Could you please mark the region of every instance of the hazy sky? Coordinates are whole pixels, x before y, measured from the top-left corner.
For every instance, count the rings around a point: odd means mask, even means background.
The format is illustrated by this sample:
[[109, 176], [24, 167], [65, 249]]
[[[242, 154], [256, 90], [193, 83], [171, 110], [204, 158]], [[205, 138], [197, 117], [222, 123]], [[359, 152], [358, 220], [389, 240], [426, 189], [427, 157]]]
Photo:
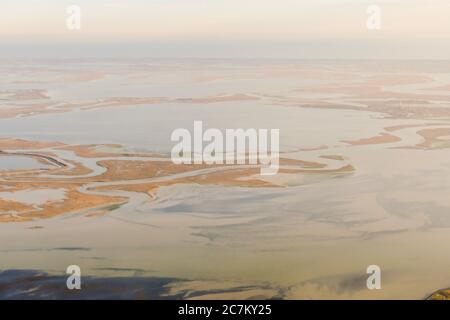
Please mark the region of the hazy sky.
[[[0, 56], [16, 55], [21, 56], [106, 56], [205, 57], [272, 57], [307, 58], [450, 58], [450, 0], [218, 0], [0, 0]], [[66, 8], [70, 5], [78, 5], [81, 9], [81, 30], [71, 31], [66, 28]], [[381, 30], [370, 30], [366, 27], [367, 7], [375, 4], [381, 8]]]

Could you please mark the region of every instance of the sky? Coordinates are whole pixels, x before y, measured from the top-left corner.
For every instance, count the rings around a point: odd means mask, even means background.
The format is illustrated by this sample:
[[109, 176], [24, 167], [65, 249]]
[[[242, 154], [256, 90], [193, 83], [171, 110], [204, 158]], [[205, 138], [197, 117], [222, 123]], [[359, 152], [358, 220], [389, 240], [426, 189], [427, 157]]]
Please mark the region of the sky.
[[[69, 0], [0, 0], [0, 57], [16, 56], [33, 57], [113, 57], [118, 56], [176, 58], [279, 58], [325, 59], [332, 58], [391, 59], [450, 59], [450, 0]], [[69, 5], [77, 5], [81, 10], [81, 29], [69, 30], [65, 24], [69, 14], [65, 11]], [[369, 16], [366, 10], [371, 4], [380, 7], [380, 29], [368, 29], [366, 23]]]

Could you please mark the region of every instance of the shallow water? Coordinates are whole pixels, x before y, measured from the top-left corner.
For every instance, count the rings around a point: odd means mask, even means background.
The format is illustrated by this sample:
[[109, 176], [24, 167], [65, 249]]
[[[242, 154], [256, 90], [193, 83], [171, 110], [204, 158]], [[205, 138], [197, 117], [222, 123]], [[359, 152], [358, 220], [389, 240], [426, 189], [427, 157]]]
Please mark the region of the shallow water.
[[0, 171], [26, 170], [44, 168], [50, 167], [39, 162], [31, 157], [19, 156], [10, 156], [0, 155]]
[[[121, 143], [125, 148], [168, 153], [171, 147], [170, 134], [176, 128], [192, 129], [194, 120], [202, 120], [207, 128], [280, 128], [280, 147], [289, 157], [326, 163], [339, 168], [340, 162], [322, 159], [320, 155], [341, 155], [356, 168], [355, 172], [343, 175], [299, 175], [291, 177], [286, 188], [248, 188], [183, 184], [157, 189], [155, 201], [143, 194], [116, 191], [109, 194], [130, 196], [130, 203], [99, 217], [87, 217], [86, 212], [68, 213], [62, 216], [30, 222], [0, 224], [1, 261], [0, 269], [33, 269], [60, 275], [69, 264], [78, 264], [86, 275], [97, 277], [134, 276], [126, 270], [138, 270], [146, 276], [260, 286], [265, 285], [283, 293], [283, 298], [422, 298], [433, 291], [450, 285], [450, 258], [448, 254], [450, 239], [449, 193], [450, 189], [450, 149], [427, 150], [395, 148], [413, 145], [424, 141], [416, 134], [417, 128], [406, 128], [394, 133], [403, 140], [390, 144], [351, 146], [343, 141], [375, 136], [388, 126], [406, 124], [424, 124], [424, 119], [389, 119], [384, 114], [346, 109], [319, 109], [277, 104], [268, 100], [206, 104], [171, 103], [148, 105], [115, 107], [20, 118], [0, 119], [0, 137], [66, 142], [74, 144]], [[213, 82], [190, 83], [179, 74], [159, 73], [160, 85], [148, 76], [122, 90], [118, 84], [130, 75], [118, 76], [78, 86], [73, 89], [44, 84], [58, 98], [104, 97], [120, 91], [120, 96], [166, 96], [180, 97], [256, 91], [268, 94], [289, 95], [292, 90], [315, 81], [279, 77], [258, 81], [237, 68], [228, 71], [225, 80], [219, 69]], [[365, 287], [367, 265], [380, 265], [383, 273], [383, 289], [371, 291]], [[84, 160], [68, 152], [59, 151], [61, 156], [83, 162], [97, 174], [102, 172], [95, 159]], [[450, 125], [447, 120], [426, 120], [428, 124]], [[227, 75], [240, 73], [239, 81], [230, 81]], [[300, 151], [322, 145], [329, 148], [315, 151]], [[98, 185], [94, 182], [82, 190]]]
[[29, 205], [34, 205], [38, 206], [46, 203], [47, 202], [62, 202], [65, 198], [65, 189], [32, 189], [30, 190], [24, 190], [8, 192], [0, 192], [0, 199], [17, 202], [23, 203]]

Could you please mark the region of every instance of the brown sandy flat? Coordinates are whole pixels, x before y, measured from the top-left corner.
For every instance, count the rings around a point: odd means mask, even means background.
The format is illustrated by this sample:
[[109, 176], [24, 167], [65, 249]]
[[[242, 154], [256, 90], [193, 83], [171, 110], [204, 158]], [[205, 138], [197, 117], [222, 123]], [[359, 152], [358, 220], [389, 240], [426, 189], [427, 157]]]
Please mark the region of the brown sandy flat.
[[[70, 212], [77, 212], [94, 209], [88, 216], [93, 217], [100, 216], [109, 212], [104, 207], [125, 203], [128, 199], [124, 197], [85, 194], [79, 191], [80, 187], [93, 182], [110, 182], [111, 185], [98, 188], [98, 190], [120, 190], [144, 192], [154, 197], [153, 191], [160, 187], [187, 183], [191, 184], [254, 187], [279, 187], [279, 185], [263, 180], [260, 175], [260, 166], [235, 167], [231, 165], [221, 164], [210, 165], [204, 164], [175, 164], [170, 161], [152, 160], [145, 161], [139, 160], [108, 160], [100, 160], [98, 164], [106, 168], [106, 172], [98, 176], [86, 178], [77, 178], [78, 175], [83, 175], [92, 172], [81, 163], [70, 160], [63, 160], [75, 166], [57, 166], [53, 169], [45, 169], [46, 177], [40, 177], [36, 175], [44, 170], [22, 171], [15, 171], [9, 174], [2, 174], [2, 182], [0, 189], [11, 192], [22, 190], [32, 190], [45, 188], [50, 189], [65, 188], [67, 197], [59, 202], [49, 202], [38, 207], [33, 207], [17, 202], [2, 200], [0, 204], [1, 211], [0, 222], [13, 222], [28, 221], [40, 218], [47, 218]], [[47, 150], [41, 154], [37, 152], [42, 148], [55, 148], [55, 154], [57, 149], [72, 150], [79, 156], [87, 158], [98, 157], [122, 157], [123, 153], [104, 152], [98, 149], [104, 147], [122, 149], [117, 145], [85, 145], [69, 146], [56, 142], [41, 142], [12, 139], [0, 139], [0, 145], [9, 150], [20, 149], [34, 149], [28, 153], [20, 152], [21, 156], [40, 157], [44, 160], [58, 163], [58, 158]], [[295, 159], [281, 158], [279, 162], [280, 166], [280, 172], [293, 174], [304, 173], [346, 173], [355, 169], [348, 165], [338, 169], [327, 169], [324, 163]], [[115, 185], [113, 182], [169, 176], [174, 174], [194, 171], [208, 168], [222, 168], [218, 171], [151, 183]], [[70, 179], [59, 177], [59, 175], [74, 176]]]
[[296, 169], [292, 169], [282, 168], [278, 171], [281, 173], [295, 173], [316, 174], [330, 174], [349, 173], [355, 171], [355, 169], [352, 165], [348, 164], [349, 165], [344, 165], [344, 166], [337, 169], [324, 169], [312, 170]]
[[193, 164], [175, 164], [170, 161], [147, 161], [125, 160], [105, 160], [97, 162], [100, 166], [104, 167], [108, 170], [99, 176], [95, 177], [95, 181], [107, 181], [130, 180], [160, 177], [183, 172], [213, 167], [208, 165], [202, 164], [197, 165]]
[[64, 144], [63, 143], [55, 142], [40, 142], [17, 139], [8, 138], [6, 139], [0, 139], [0, 150], [5, 150], [28, 149], [40, 149], [47, 148], [64, 146]]
[[11, 209], [9, 211], [21, 212], [19, 214], [4, 214], [0, 215], [0, 222], [14, 222], [29, 221], [38, 218], [48, 218], [67, 213], [80, 211], [97, 207], [124, 203], [128, 199], [119, 197], [113, 197], [90, 195], [81, 193], [73, 187], [69, 187], [66, 194], [67, 198], [61, 202], [49, 202], [43, 205], [38, 209], [35, 208], [25, 207], [20, 203], [8, 201], [3, 208], [3, 202], [0, 202], [2, 210], [7, 206]]
[[392, 132], [405, 129], [419, 127], [435, 126], [439, 126], [448, 125], [445, 123], [434, 123], [430, 124], [425, 123], [421, 124], [413, 124], [397, 125], [386, 127], [383, 129], [389, 132]]
[[323, 155], [319, 157], [321, 157], [321, 158], [333, 160], [337, 160], [341, 161], [345, 160], [343, 156], [339, 155]]
[[[180, 173], [197, 170], [209, 168], [229, 167], [231, 172], [233, 169], [233, 165], [221, 164], [208, 165], [206, 164], [175, 164], [170, 161], [147, 161], [125, 160], [105, 160], [97, 162], [99, 165], [108, 168], [106, 172], [99, 176], [95, 177], [95, 181], [106, 181], [129, 180], [152, 178], [165, 176]], [[280, 158], [280, 166], [286, 165], [293, 166], [298, 166], [302, 168], [322, 168], [326, 166], [320, 163], [293, 159]]]
[[408, 125], [407, 124], [403, 125], [397, 125], [386, 127], [383, 129], [389, 132], [392, 132], [409, 128], [411, 128], [425, 126], [425, 124], [412, 124]]
[[246, 169], [232, 169], [222, 172], [217, 172], [188, 177], [181, 178], [165, 181], [139, 184], [121, 185], [116, 185], [100, 187], [95, 190], [118, 190], [148, 193], [152, 193], [157, 189], [164, 186], [169, 186], [177, 184], [191, 184], [212, 185], [231, 186], [254, 187], [277, 187], [279, 186], [265, 181], [254, 179], [242, 179], [245, 178], [251, 178], [249, 177], [257, 175], [261, 172], [259, 168], [250, 168]]
[[309, 148], [303, 148], [299, 150], [301, 151], [313, 151], [324, 150], [328, 149], [328, 146], [325, 145], [321, 145], [321, 146]]
[[341, 142], [356, 146], [357, 145], [364, 145], [379, 144], [392, 143], [401, 141], [401, 138], [398, 137], [387, 133], [381, 133], [378, 135], [373, 137], [360, 139], [358, 140], [347, 141], [345, 140]]
[[203, 103], [201, 104], [207, 103], [228, 102], [244, 101], [251, 100], [257, 100], [260, 98], [244, 94], [232, 94], [230, 95], [224, 95], [208, 97], [200, 98], [181, 98], [175, 99], [175, 102], [192, 103]]
[[450, 148], [450, 140], [441, 139], [439, 137], [450, 136], [450, 128], [431, 128], [429, 129], [424, 129], [417, 132], [417, 134], [423, 137], [425, 141], [421, 143], [416, 145], [415, 148], [426, 149], [433, 149]]
[[15, 100], [32, 100], [43, 99], [47, 99], [49, 98], [47, 94], [46, 90], [42, 90], [33, 89], [29, 90], [24, 90], [4, 91], [0, 91], [0, 96], [2, 99]]
[[86, 167], [80, 163], [75, 161], [70, 160], [66, 160], [64, 161], [71, 164], [75, 167], [71, 168], [67, 167], [63, 168], [60, 168], [56, 170], [51, 170], [51, 174], [56, 176], [58, 175], [73, 176], [77, 176], [84, 175], [92, 173], [92, 170]]
[[[260, 168], [247, 168], [231, 169], [229, 170], [204, 174], [189, 177], [179, 178], [167, 181], [137, 184], [121, 185], [115, 185], [96, 188], [96, 190], [120, 190], [146, 193], [152, 195], [159, 188], [165, 186], [169, 186], [177, 184], [188, 184], [212, 185], [228, 186], [251, 187], [280, 187], [280, 185], [263, 180], [260, 175]], [[355, 170], [352, 165], [346, 165], [337, 169], [320, 169], [316, 170], [283, 168], [279, 168], [279, 173], [286, 173], [291, 174], [296, 173], [319, 174], [332, 174], [349, 173]]]
[[28, 211], [33, 209], [32, 207], [22, 203], [14, 201], [6, 200], [0, 198], [0, 209], [1, 207], [0, 215], [0, 219], [1, 221], [2, 217], [5, 212], [15, 212], [20, 213]]
[[279, 159], [279, 163], [281, 166], [286, 165], [299, 166], [305, 168], [322, 168], [326, 166], [327, 165], [318, 162], [306, 161], [297, 159], [281, 158]]
[[[103, 145], [76, 145], [64, 146], [59, 149], [63, 150], [67, 150], [72, 151], [78, 156], [85, 158], [94, 158], [117, 157], [159, 157], [166, 158], [167, 155], [151, 153], [136, 153], [122, 152], [121, 149], [122, 146], [117, 144], [107, 144]], [[109, 151], [98, 150], [102, 148], [117, 149], [117, 152]]]

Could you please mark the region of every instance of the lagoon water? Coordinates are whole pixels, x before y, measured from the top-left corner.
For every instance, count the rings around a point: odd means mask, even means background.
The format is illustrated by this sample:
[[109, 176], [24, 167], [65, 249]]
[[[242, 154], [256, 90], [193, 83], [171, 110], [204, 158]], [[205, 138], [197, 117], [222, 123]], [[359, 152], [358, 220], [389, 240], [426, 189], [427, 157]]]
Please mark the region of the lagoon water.
[[3, 171], [26, 170], [44, 168], [49, 167], [40, 163], [36, 160], [30, 157], [18, 156], [4, 155], [0, 155], [0, 170]]
[[[158, 277], [191, 281], [192, 290], [213, 292], [217, 286], [233, 291], [238, 285], [272, 289], [265, 297], [280, 296], [288, 299], [303, 298], [422, 298], [433, 291], [450, 285], [450, 258], [448, 251], [450, 240], [450, 174], [450, 149], [423, 150], [398, 148], [423, 142], [414, 129], [409, 127], [396, 133], [402, 141], [386, 144], [350, 145], [342, 141], [373, 137], [390, 125], [423, 124], [423, 119], [394, 119], [380, 113], [336, 108], [303, 108], [263, 99], [255, 101], [241, 101], [204, 104], [188, 103], [169, 103], [111, 107], [23, 117], [0, 119], [0, 137], [83, 144], [118, 143], [129, 149], [168, 153], [171, 148], [170, 133], [177, 128], [193, 129], [193, 121], [201, 119], [207, 128], [280, 128], [280, 144], [284, 157], [323, 162], [336, 167], [336, 161], [319, 158], [324, 155], [340, 155], [356, 169], [353, 173], [342, 175], [298, 175], [285, 188], [252, 188], [180, 184], [158, 189], [154, 201], [145, 195], [129, 192], [130, 203], [99, 217], [87, 217], [85, 212], [69, 213], [58, 217], [30, 222], [0, 224], [0, 269], [32, 269], [60, 275], [71, 264], [78, 264], [85, 274], [95, 277], [133, 276]], [[126, 81], [130, 74], [102, 79], [97, 87], [95, 81], [64, 89], [43, 83], [50, 93], [57, 92], [51, 99], [99, 98], [119, 92], [121, 96], [153, 96], [194, 97], [219, 93], [264, 93], [268, 95], [287, 96], [300, 86], [317, 84], [317, 81], [293, 80], [292, 74], [285, 78], [265, 74], [264, 80], [255, 80], [255, 69], [247, 70], [222, 66], [217, 69], [217, 80], [187, 84], [181, 73], [158, 72], [162, 85], [155, 78], [146, 86], [147, 76], [134, 84]], [[383, 274], [382, 290], [367, 290], [366, 285], [366, 268], [370, 265], [380, 265]], [[440, 119], [426, 122], [444, 127], [450, 123]], [[229, 80], [230, 73], [240, 81]], [[6, 168], [9, 164], [0, 162], [0, 168]], [[224, 67], [227, 77], [221, 78]], [[307, 151], [322, 146], [327, 148]], [[185, 84], [178, 87], [181, 78]]]

